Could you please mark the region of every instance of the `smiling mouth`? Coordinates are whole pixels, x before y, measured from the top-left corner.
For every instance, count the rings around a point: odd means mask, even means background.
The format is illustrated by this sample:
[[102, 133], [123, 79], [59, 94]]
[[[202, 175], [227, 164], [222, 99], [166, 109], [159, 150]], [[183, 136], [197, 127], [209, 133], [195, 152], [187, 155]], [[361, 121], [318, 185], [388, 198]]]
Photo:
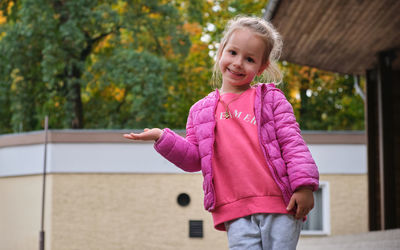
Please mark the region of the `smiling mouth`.
[[232, 74], [236, 76], [237, 76], [241, 77], [245, 75], [245, 74], [233, 71], [231, 69], [227, 68], [228, 71]]

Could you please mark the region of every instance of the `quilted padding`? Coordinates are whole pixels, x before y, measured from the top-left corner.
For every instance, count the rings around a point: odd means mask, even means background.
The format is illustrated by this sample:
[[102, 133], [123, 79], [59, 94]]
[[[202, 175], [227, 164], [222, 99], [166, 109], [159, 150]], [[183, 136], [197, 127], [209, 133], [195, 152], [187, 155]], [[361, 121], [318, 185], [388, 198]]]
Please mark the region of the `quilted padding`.
[[[319, 173], [309, 150], [301, 135], [301, 131], [293, 113], [292, 107], [285, 97], [283, 93], [272, 84], [256, 84], [255, 112], [258, 128], [259, 141], [267, 164], [277, 184], [282, 192], [285, 203], [288, 204], [293, 193], [297, 188], [305, 186], [310, 187], [314, 190], [318, 190], [319, 180]], [[163, 135], [154, 145], [155, 149], [168, 160], [185, 171], [193, 172], [201, 170], [204, 176], [203, 189], [205, 194], [204, 199], [204, 206], [206, 210], [212, 211], [215, 207], [215, 193], [213, 183], [212, 158], [213, 146], [215, 138], [214, 133], [216, 123], [214, 114], [220, 93], [216, 90], [193, 105], [189, 113], [186, 129], [186, 139], [165, 128]]]

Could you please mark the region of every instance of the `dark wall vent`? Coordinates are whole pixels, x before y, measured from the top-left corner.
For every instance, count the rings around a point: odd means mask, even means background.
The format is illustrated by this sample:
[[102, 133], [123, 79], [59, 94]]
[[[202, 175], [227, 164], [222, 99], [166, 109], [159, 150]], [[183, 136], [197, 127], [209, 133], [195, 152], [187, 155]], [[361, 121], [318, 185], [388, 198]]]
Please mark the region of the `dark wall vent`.
[[189, 237], [192, 238], [203, 238], [203, 221], [201, 220], [190, 220], [189, 223]]
[[189, 205], [190, 201], [190, 197], [189, 195], [185, 193], [180, 193], [182, 194], [179, 194], [177, 198], [177, 202], [179, 205], [184, 207], [185, 206]]

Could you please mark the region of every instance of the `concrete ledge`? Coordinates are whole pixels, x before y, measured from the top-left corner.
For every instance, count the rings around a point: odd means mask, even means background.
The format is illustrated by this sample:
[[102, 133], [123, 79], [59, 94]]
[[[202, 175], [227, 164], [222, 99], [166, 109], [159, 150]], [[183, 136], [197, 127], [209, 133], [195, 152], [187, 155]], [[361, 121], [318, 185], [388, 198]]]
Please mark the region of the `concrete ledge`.
[[349, 235], [326, 237], [316, 238], [312, 238], [302, 237], [299, 241], [297, 249], [300, 250], [318, 250], [322, 249], [327, 250], [335, 250], [339, 249], [344, 250], [353, 250], [357, 249], [370, 250], [383, 249], [387, 250], [396, 249], [400, 249], [400, 229], [392, 229], [394, 230], [377, 231], [369, 232], [361, 234]]
[[[138, 132], [142, 130], [49, 130], [48, 137], [48, 142], [51, 143], [131, 143], [133, 142], [122, 137], [123, 133]], [[354, 131], [338, 131], [332, 132], [310, 131], [303, 131], [302, 135], [308, 144], [366, 144], [366, 137], [364, 132], [360, 131], [352, 132]], [[39, 144], [43, 144], [45, 139], [45, 135], [44, 131], [36, 131], [32, 132], [0, 135], [0, 148], [3, 147]], [[185, 136], [185, 130], [175, 130], [180, 135]], [[141, 143], [140, 141], [136, 141], [133, 143]]]
[[[123, 134], [132, 131], [100, 130], [51, 130], [48, 134], [48, 140], [46, 161], [48, 173], [181, 173], [184, 172], [166, 160], [154, 150], [152, 141], [134, 141], [123, 138]], [[321, 174], [366, 174], [366, 145], [362, 143], [363, 133], [314, 133], [306, 132], [304, 136]], [[45, 135], [43, 131], [18, 134], [0, 135], [0, 177], [39, 174], [43, 172], [44, 158], [44, 145]], [[180, 130], [179, 134], [184, 135], [184, 131]]]

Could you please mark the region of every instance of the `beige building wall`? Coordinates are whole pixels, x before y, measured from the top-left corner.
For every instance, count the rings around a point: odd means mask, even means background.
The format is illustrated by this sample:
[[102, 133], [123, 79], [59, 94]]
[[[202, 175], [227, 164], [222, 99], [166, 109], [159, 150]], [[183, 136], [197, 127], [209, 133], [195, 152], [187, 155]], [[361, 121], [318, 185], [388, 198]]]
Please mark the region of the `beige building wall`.
[[[89, 249], [103, 246], [108, 249], [227, 249], [226, 233], [216, 231], [213, 227], [211, 215], [203, 209], [202, 176], [198, 174], [164, 174], [94, 175], [90, 174], [80, 175], [53, 175], [55, 181], [53, 203], [54, 209], [59, 212], [53, 214], [53, 240], [52, 245], [58, 249], [63, 249], [55, 246], [65, 246], [67, 242], [73, 242], [77, 244], [77, 248], [72, 245], [65, 249], [78, 249], [81, 245]], [[330, 190], [330, 209], [331, 235], [338, 235], [368, 232], [367, 209], [367, 175], [321, 175], [321, 180], [329, 182]], [[188, 222], [191, 219], [204, 221], [204, 239], [192, 239], [188, 237]], [[191, 196], [191, 204], [187, 207], [182, 207], [177, 204], [176, 199], [179, 194], [184, 192]]]
[[[93, 139], [84, 142], [90, 144], [74, 143], [81, 136], [78, 132], [75, 137], [56, 131], [48, 155], [50, 172], [47, 177], [45, 221], [46, 243], [46, 250], [101, 249], [151, 249], [227, 249], [226, 233], [214, 230], [211, 214], [204, 210], [202, 184], [203, 178], [201, 174], [173, 173], [156, 173], [156, 168], [153, 173], [127, 172], [120, 167], [124, 164], [137, 171], [152, 168], [139, 162], [138, 157], [145, 152], [140, 151], [134, 158], [130, 153], [132, 149], [110, 143], [101, 147], [95, 147], [97, 142], [111, 141], [118, 137], [113, 132], [104, 139], [97, 132], [92, 134]], [[30, 134], [26, 136], [14, 136], [0, 138], [0, 171], [3, 175], [0, 179], [0, 250], [25, 250], [38, 249], [41, 214], [42, 188], [42, 176], [34, 173], [40, 173], [43, 158], [37, 147], [23, 145], [32, 136], [32, 145], [37, 145], [39, 134]], [[321, 174], [321, 181], [327, 181], [329, 186], [330, 235], [338, 235], [367, 232], [368, 226], [367, 174], [326, 174]], [[204, 238], [189, 238], [189, 220], [203, 220]], [[192, 200], [187, 207], [178, 206], [177, 196], [182, 193], [187, 193]], [[96, 157], [99, 148], [106, 150], [104, 155], [110, 155], [111, 159]], [[162, 161], [157, 161], [161, 169], [174, 169], [176, 167], [164, 166]], [[333, 147], [323, 145], [319, 147], [327, 152]], [[136, 150], [145, 148], [147, 144], [138, 144]], [[73, 171], [67, 168], [63, 169], [63, 165], [73, 167]], [[322, 237], [320, 236], [302, 236], [300, 241], [307, 237]], [[56, 136], [63, 136], [62, 140], [63, 144], [58, 144], [61, 140]], [[318, 157], [323, 154], [316, 150]], [[20, 169], [20, 174], [14, 171]], [[27, 175], [23, 172], [33, 172]], [[314, 145], [321, 143], [317, 140]], [[117, 165], [116, 159], [121, 160]], [[345, 151], [352, 149], [345, 147]], [[82, 169], [82, 173], [75, 172]], [[132, 144], [123, 144], [127, 147]], [[154, 150], [148, 147], [149, 152]], [[95, 173], [100, 170], [104, 173]]]
[[[57, 174], [52, 176], [54, 184], [53, 189], [52, 237], [51, 249], [63, 250], [84, 249], [105, 249], [109, 250], [134, 249], [167, 249], [173, 250], [182, 249], [227, 249], [226, 233], [214, 230], [211, 215], [203, 209], [202, 180], [202, 174], [167, 174], [163, 175], [155, 174]], [[204, 220], [204, 238], [189, 238], [189, 220]], [[191, 198], [190, 204], [186, 207], [179, 206], [177, 202], [177, 196], [183, 192], [188, 194]]]
[[330, 213], [331, 235], [339, 235], [360, 233], [368, 231], [368, 176], [365, 174], [337, 175], [331, 175], [325, 174], [320, 176], [320, 181], [328, 181], [330, 188]]
[[[226, 233], [214, 230], [211, 215], [203, 209], [202, 174], [52, 174], [47, 176], [46, 221], [45, 225], [47, 249], [59, 250], [88, 249], [202, 249], [227, 249]], [[39, 243], [38, 238], [40, 228], [42, 176], [37, 176], [0, 178], [0, 197], [3, 203], [0, 207], [0, 220], [1, 249], [11, 250], [24, 249], [36, 249]], [[321, 175], [321, 180], [329, 182], [331, 236], [364, 232], [368, 232], [367, 209], [367, 175]], [[189, 220], [204, 220], [204, 238], [188, 238]], [[192, 200], [187, 207], [178, 206], [177, 197], [180, 193], [187, 193]]]
[[[42, 200], [42, 176], [37, 175], [35, 176], [25, 176], [0, 178], [0, 250], [27, 250], [39, 248], [39, 235], [41, 228]], [[50, 243], [51, 222], [50, 215], [52, 214], [51, 207], [51, 177], [47, 182], [47, 188], [45, 213], [45, 217], [46, 243]], [[49, 249], [50, 245], [46, 244], [46, 249]]]

